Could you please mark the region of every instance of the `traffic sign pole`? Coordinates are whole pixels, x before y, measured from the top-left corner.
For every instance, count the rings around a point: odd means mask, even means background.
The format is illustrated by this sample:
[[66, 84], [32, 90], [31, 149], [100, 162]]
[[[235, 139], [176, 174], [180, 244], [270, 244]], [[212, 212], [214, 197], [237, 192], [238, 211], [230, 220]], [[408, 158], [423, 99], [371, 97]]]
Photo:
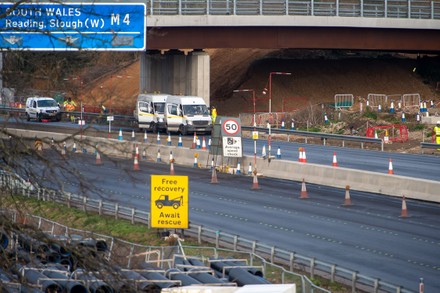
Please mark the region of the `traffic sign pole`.
[[228, 157], [238, 157], [236, 158], [242, 157], [242, 140], [241, 133], [240, 118], [230, 118], [226, 117], [221, 120], [222, 147], [223, 151], [223, 156]]
[[270, 122], [267, 123], [268, 131], [268, 160], [270, 163], [271, 159], [271, 126]]
[[114, 119], [114, 116], [107, 116], [107, 121], [109, 122], [108, 137], [109, 139], [111, 136], [111, 123]]

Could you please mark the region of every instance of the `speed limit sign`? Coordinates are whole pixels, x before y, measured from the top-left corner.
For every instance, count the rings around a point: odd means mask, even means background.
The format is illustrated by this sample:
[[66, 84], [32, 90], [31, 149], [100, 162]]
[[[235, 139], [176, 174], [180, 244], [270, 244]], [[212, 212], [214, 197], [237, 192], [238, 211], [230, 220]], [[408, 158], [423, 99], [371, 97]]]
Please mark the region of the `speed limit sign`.
[[227, 119], [223, 120], [222, 128], [222, 132], [227, 136], [241, 136], [240, 129], [240, 124], [238, 120], [229, 118], [230, 119]]

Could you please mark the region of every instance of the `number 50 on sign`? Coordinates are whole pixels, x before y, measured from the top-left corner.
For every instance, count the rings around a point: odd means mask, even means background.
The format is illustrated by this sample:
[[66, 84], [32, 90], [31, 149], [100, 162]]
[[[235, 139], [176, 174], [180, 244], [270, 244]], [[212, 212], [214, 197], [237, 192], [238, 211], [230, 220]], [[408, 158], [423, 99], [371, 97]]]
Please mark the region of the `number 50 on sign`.
[[238, 121], [234, 119], [226, 119], [223, 124], [223, 133], [229, 136], [240, 136], [240, 125]]

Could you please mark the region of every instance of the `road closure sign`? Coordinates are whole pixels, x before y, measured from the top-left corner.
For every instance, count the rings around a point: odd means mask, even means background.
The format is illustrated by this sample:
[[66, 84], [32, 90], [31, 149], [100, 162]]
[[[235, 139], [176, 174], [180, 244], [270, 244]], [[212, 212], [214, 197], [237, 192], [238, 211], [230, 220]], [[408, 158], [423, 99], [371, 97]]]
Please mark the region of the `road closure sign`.
[[0, 3], [0, 28], [0, 48], [14, 50], [67, 51], [68, 50], [121, 51], [146, 51], [146, 3], [72, 3], [68, 2], [60, 3], [16, 3]]
[[151, 200], [150, 204], [151, 208], [151, 228], [188, 228], [188, 193], [188, 176], [155, 175], [151, 175]]

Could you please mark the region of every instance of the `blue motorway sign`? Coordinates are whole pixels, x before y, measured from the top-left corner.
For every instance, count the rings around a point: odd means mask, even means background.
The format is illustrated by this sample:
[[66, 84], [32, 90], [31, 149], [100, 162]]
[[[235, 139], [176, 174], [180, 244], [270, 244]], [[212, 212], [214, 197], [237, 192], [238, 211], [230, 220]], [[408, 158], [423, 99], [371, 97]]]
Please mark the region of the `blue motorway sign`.
[[0, 3], [0, 15], [5, 17], [0, 18], [0, 49], [21, 50], [57, 51], [74, 50], [115, 51], [141, 51], [146, 49], [146, 5], [142, 3], [18, 3]]

